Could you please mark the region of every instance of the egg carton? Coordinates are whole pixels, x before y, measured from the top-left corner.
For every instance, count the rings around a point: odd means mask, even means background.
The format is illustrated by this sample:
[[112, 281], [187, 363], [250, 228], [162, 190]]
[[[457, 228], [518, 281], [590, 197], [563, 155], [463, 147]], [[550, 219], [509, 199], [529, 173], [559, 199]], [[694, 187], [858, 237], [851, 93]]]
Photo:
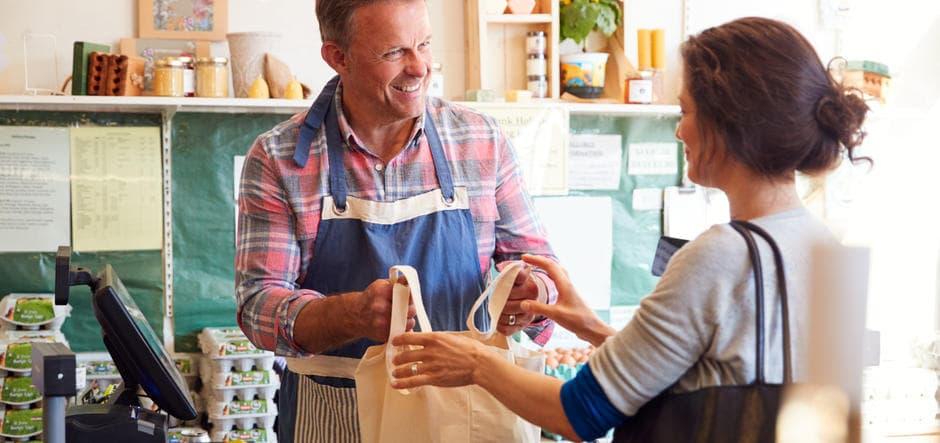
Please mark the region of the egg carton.
[[[31, 342], [56, 342], [68, 345], [62, 334], [56, 331], [5, 331], [8, 333], [18, 333], [0, 340], [0, 370], [24, 375], [32, 372], [32, 366], [31, 354], [32, 350]], [[49, 332], [52, 334], [35, 334], [39, 332]]]
[[[39, 330], [44, 329], [58, 331], [61, 327], [65, 320], [70, 314], [72, 309], [70, 305], [54, 305], [54, 294], [39, 294], [11, 293], [4, 297], [0, 302], [0, 328], [14, 330]], [[47, 300], [51, 305], [54, 315], [50, 318], [44, 317], [22, 318], [16, 321], [15, 317], [17, 304], [21, 302], [26, 303], [32, 299], [41, 299], [43, 303]]]
[[245, 400], [252, 399], [256, 397], [263, 399], [272, 399], [280, 384], [280, 379], [274, 370], [213, 372], [207, 368], [212, 365], [204, 358], [201, 371], [204, 394], [207, 398], [211, 397], [221, 401], [230, 401], [235, 397]]
[[211, 441], [216, 442], [221, 442], [225, 443], [237, 441], [243, 442], [264, 443], [277, 443], [277, 437], [273, 428], [254, 428], [252, 429], [213, 430], [211, 434]]
[[0, 436], [13, 440], [26, 439], [42, 434], [42, 408], [22, 408], [8, 409], [3, 414], [3, 419], [0, 423]]
[[259, 349], [252, 344], [239, 328], [205, 328], [199, 335], [198, 339], [201, 350], [204, 354], [213, 358], [220, 358], [225, 357], [236, 358], [260, 356], [269, 354], [273, 356], [273, 353]]
[[220, 430], [242, 429], [261, 428], [272, 428], [277, 417], [277, 408], [273, 400], [234, 400], [230, 402], [211, 400], [206, 402], [209, 422], [213, 423]]
[[200, 441], [209, 441], [209, 433], [205, 430], [197, 426], [187, 426], [183, 427], [177, 426], [173, 426], [167, 430], [167, 443], [178, 443]]
[[8, 377], [0, 378], [0, 403], [14, 407], [21, 406], [28, 407], [42, 400], [42, 395], [33, 384], [31, 377], [25, 376], [10, 376]]

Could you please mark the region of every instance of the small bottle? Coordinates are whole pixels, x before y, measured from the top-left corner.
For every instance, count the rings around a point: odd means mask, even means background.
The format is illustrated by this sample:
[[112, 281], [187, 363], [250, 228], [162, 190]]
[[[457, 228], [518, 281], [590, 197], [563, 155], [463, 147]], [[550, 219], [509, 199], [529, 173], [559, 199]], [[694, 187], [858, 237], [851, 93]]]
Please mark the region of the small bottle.
[[626, 79], [626, 93], [625, 102], [632, 104], [649, 104], [653, 102], [653, 87], [652, 72], [645, 70], [639, 72], [639, 75]]
[[439, 63], [432, 63], [432, 70], [430, 82], [428, 89], [428, 95], [436, 97], [444, 97], [444, 77], [442, 71], [442, 65]]
[[528, 78], [527, 89], [532, 92], [532, 98], [546, 98], [548, 95], [548, 85], [547, 76], [543, 75], [538, 75], [534, 76], [529, 76]]
[[527, 76], [531, 77], [534, 76], [547, 76], [547, 66], [545, 55], [544, 53], [539, 53], [537, 54], [529, 54], [527, 58], [526, 70]]
[[183, 87], [184, 91], [184, 96], [189, 97], [195, 96], [195, 91], [196, 87], [195, 82], [195, 73], [194, 58], [187, 56], [182, 56], [175, 58], [179, 61], [183, 63], [183, 69], [184, 83]]
[[526, 46], [527, 54], [545, 54], [547, 43], [545, 31], [531, 31], [527, 33], [526, 42]]

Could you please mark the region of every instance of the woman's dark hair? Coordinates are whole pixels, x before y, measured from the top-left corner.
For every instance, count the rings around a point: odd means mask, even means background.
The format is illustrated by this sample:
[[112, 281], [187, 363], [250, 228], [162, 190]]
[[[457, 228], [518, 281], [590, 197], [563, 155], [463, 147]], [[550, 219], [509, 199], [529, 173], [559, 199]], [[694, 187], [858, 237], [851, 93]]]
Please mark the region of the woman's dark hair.
[[869, 108], [859, 95], [845, 89], [833, 79], [823, 65], [811, 44], [794, 28], [782, 22], [765, 18], [747, 17], [708, 29], [690, 38], [682, 45], [681, 52], [685, 67], [686, 88], [695, 105], [697, 121], [705, 135], [718, 137], [734, 159], [764, 176], [777, 177], [796, 171], [811, 174], [825, 172], [838, 165], [844, 147], [851, 162], [871, 159], [854, 157], [852, 150], [862, 142], [865, 135], [861, 128]]

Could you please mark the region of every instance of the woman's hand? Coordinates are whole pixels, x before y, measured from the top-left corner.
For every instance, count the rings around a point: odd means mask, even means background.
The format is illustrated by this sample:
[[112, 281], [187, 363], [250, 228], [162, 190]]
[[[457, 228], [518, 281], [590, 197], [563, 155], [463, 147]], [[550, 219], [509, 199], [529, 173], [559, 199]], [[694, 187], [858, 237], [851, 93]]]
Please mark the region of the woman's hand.
[[397, 346], [409, 345], [422, 347], [421, 349], [404, 351], [395, 356], [393, 363], [396, 367], [393, 373], [392, 387], [402, 389], [425, 385], [448, 387], [455, 387], [475, 384], [474, 373], [485, 365], [484, 360], [491, 353], [478, 341], [455, 334], [432, 332], [428, 333], [405, 333], [392, 339], [392, 345]]
[[558, 296], [555, 304], [549, 304], [532, 301], [524, 301], [521, 305], [522, 309], [535, 315], [540, 315], [550, 318], [564, 328], [573, 332], [580, 338], [589, 342], [595, 346], [600, 346], [607, 337], [613, 335], [616, 331], [597, 317], [593, 310], [589, 308], [574, 288], [565, 270], [558, 264], [552, 260], [545, 257], [534, 255], [523, 255], [522, 259], [527, 263], [545, 270], [550, 278], [554, 281], [558, 291]]

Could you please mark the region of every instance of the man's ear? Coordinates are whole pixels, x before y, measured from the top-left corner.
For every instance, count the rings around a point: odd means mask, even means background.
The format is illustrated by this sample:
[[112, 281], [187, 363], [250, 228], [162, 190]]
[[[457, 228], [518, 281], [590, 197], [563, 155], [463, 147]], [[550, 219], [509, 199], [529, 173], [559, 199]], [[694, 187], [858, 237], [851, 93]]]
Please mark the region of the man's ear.
[[339, 74], [345, 74], [348, 69], [348, 55], [337, 43], [330, 41], [322, 43], [321, 50], [321, 56], [328, 65]]

